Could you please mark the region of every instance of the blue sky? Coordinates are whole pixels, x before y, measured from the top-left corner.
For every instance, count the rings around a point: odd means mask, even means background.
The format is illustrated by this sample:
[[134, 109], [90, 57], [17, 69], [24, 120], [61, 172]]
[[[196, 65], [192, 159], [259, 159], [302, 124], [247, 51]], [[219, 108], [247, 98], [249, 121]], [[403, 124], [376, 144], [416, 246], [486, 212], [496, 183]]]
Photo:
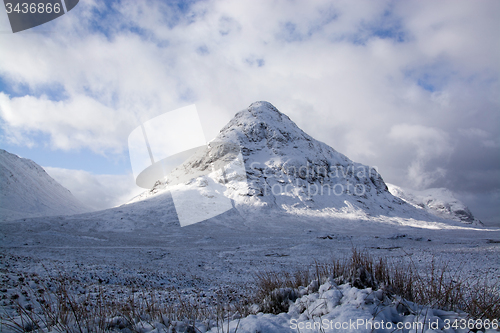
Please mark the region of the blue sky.
[[139, 191], [133, 183], [127, 145], [128, 134], [141, 122], [171, 110], [193, 103], [197, 105], [206, 139], [212, 139], [236, 112], [258, 100], [267, 100], [291, 117], [302, 129], [356, 161], [378, 167], [386, 182], [409, 188], [447, 187], [456, 192], [480, 219], [500, 223], [498, 204], [500, 197], [499, 109], [500, 5], [498, 1], [376, 1], [203, 1], [114, 1], [82, 0], [71, 12], [51, 22], [24, 32], [12, 34], [4, 11], [0, 17], [0, 148], [34, 160], [82, 200], [98, 208], [118, 204]]

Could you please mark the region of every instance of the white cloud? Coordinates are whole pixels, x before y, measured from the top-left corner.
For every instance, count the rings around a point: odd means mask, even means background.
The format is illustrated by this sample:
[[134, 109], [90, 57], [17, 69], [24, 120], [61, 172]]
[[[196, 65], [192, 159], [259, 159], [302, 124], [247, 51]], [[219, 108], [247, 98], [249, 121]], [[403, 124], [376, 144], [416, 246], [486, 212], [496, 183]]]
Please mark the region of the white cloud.
[[397, 124], [392, 127], [389, 133], [390, 138], [404, 144], [410, 144], [414, 146], [416, 154], [416, 157], [426, 159], [451, 153], [452, 148], [450, 144], [448, 135], [443, 131], [439, 129], [427, 127], [419, 125]]
[[86, 205], [96, 210], [104, 209], [117, 206], [123, 204], [144, 191], [145, 190], [135, 185], [132, 174], [124, 175], [95, 175], [86, 171], [80, 170], [74, 170], [50, 167], [44, 167], [48, 174], [62, 185], [71, 191], [76, 198]]
[[428, 170], [426, 164], [433, 159], [438, 158], [445, 158], [451, 155], [453, 148], [449, 141], [449, 137], [444, 131], [434, 128], [417, 125], [401, 124], [397, 124], [392, 127], [389, 133], [389, 138], [401, 144], [409, 146], [413, 151], [413, 157], [408, 168], [408, 176], [414, 187], [419, 189], [426, 188], [433, 184], [436, 180], [446, 175], [446, 170], [441, 167], [437, 167], [433, 170]]
[[66, 150], [77, 149], [81, 147], [86, 147], [98, 153], [108, 150], [119, 150], [123, 144], [122, 137], [128, 134], [127, 127], [135, 123], [124, 117], [117, 117], [114, 110], [101, 104], [96, 100], [84, 95], [74, 95], [69, 100], [59, 101], [53, 101], [42, 95], [39, 99], [29, 95], [11, 98], [7, 95], [0, 92], [0, 116], [8, 126], [4, 127], [7, 136], [21, 144], [24, 137], [27, 141], [27, 145], [33, 145], [29, 134], [39, 131], [50, 135], [50, 144], [52, 148]]

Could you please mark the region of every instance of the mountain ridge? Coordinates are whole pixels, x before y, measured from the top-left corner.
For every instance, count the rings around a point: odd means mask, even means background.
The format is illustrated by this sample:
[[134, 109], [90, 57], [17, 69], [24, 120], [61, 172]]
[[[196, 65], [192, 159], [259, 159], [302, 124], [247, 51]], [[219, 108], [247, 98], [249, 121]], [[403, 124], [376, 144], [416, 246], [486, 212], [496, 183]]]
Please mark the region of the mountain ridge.
[[60, 215], [70, 215], [91, 211], [73, 196], [69, 190], [65, 188], [46, 173], [43, 168], [31, 160], [10, 153], [0, 148], [0, 220], [8, 220], [33, 217]]
[[478, 225], [480, 226], [484, 224], [472, 214], [468, 207], [454, 196], [453, 192], [445, 188], [431, 188], [423, 190], [412, 190], [391, 184], [387, 184], [390, 192], [395, 196], [413, 205], [418, 208], [423, 209], [436, 216], [449, 219], [467, 224]]

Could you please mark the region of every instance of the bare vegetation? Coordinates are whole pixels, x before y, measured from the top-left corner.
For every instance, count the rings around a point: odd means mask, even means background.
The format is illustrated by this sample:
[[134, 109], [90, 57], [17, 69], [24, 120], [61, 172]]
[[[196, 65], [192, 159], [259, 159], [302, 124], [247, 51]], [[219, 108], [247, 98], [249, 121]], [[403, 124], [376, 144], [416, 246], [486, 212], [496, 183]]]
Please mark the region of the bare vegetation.
[[1, 315], [0, 331], [17, 332], [108, 332], [112, 331], [141, 332], [156, 328], [161, 332], [197, 332], [215, 327], [221, 333], [228, 327], [229, 321], [247, 315], [249, 306], [236, 291], [231, 289], [219, 290], [209, 295], [193, 293], [187, 295], [174, 289], [162, 290], [156, 289], [142, 290], [137, 286], [116, 288], [112, 290], [102, 285], [94, 285], [87, 288], [81, 287], [75, 280], [65, 277], [52, 278], [43, 283], [39, 280], [34, 286], [33, 281], [39, 277], [35, 274], [28, 276], [19, 276], [18, 292], [11, 295], [10, 300], [12, 311], [6, 311]]
[[381, 290], [386, 297], [394, 299], [398, 297], [419, 304], [441, 309], [467, 312], [474, 319], [498, 319], [500, 315], [500, 290], [498, 284], [491, 284], [487, 277], [474, 278], [449, 270], [446, 264], [432, 261], [426, 270], [418, 269], [413, 262], [403, 260], [390, 262], [383, 258], [375, 259], [366, 251], [353, 249], [350, 257], [335, 260], [325, 264], [316, 262], [309, 267], [291, 272], [261, 272], [256, 275], [256, 283], [247, 290], [222, 289], [209, 294], [200, 292], [187, 294], [172, 288], [167, 290], [150, 288], [142, 289], [138, 286], [113, 286], [97, 284], [84, 287], [76, 281], [64, 276], [43, 280], [34, 273], [27, 275], [19, 274], [15, 292], [6, 297], [6, 289], [2, 288], [4, 312], [1, 316], [0, 331], [19, 332], [102, 332], [117, 331], [140, 332], [156, 329], [167, 332], [201, 332], [214, 328], [219, 332], [229, 331], [229, 322], [256, 312], [279, 313], [288, 311], [289, 305], [300, 296], [300, 290], [307, 286], [313, 292], [327, 279], [332, 279], [339, 285], [347, 283], [361, 289]]
[[316, 262], [313, 267], [306, 270], [298, 270], [293, 274], [286, 272], [265, 272], [257, 274], [258, 297], [261, 301], [261, 309], [266, 312], [277, 313], [288, 310], [289, 301], [295, 301], [299, 287], [314, 283], [317, 287], [326, 279], [330, 277], [338, 284], [348, 283], [359, 289], [368, 288], [375, 290], [381, 289], [387, 297], [399, 296], [408, 301], [440, 309], [467, 312], [473, 319], [498, 319], [500, 315], [500, 285], [496, 283], [491, 283], [487, 276], [476, 278], [467, 276], [460, 272], [454, 272], [449, 269], [446, 263], [438, 263], [433, 260], [427, 269], [418, 269], [412, 261], [406, 262], [402, 260], [395, 262], [390, 262], [383, 258], [375, 259], [366, 251], [361, 251], [354, 248], [350, 257], [339, 259], [334, 259], [331, 263], [321, 264]]

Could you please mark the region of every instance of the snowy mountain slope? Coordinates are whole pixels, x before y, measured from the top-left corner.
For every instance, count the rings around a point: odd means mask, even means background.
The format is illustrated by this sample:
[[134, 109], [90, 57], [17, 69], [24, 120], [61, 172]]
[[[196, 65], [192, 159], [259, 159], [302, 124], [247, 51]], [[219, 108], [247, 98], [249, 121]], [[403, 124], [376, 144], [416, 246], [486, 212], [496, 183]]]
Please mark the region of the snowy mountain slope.
[[[350, 244], [351, 238], [358, 237], [366, 247], [366, 239], [372, 240], [374, 248], [381, 246], [381, 239], [394, 236], [394, 240], [403, 239], [415, 244], [439, 234], [448, 239], [448, 231], [469, 236], [469, 232], [476, 232], [479, 237], [497, 238], [498, 231], [468, 225], [458, 222], [440, 218], [391, 195], [379, 174], [372, 170], [370, 175], [362, 172], [368, 167], [354, 162], [326, 145], [313, 139], [302, 131], [287, 117], [267, 103], [253, 103], [248, 109], [239, 113], [204, 150], [193, 156], [152, 189], [143, 193], [125, 205], [107, 210], [66, 217], [42, 217], [12, 222], [3, 222], [0, 229], [0, 243], [7, 247], [32, 246], [39, 244], [46, 246], [85, 247], [90, 245], [99, 247], [132, 246], [174, 247], [182, 258], [189, 251], [197, 253], [197, 243], [212, 244], [214, 248], [223, 249], [230, 243], [236, 246], [258, 242], [271, 253], [289, 252], [272, 248], [281, 242], [285, 248], [303, 246], [292, 240], [304, 239], [305, 245], [316, 239], [344, 239]], [[202, 214], [201, 222], [182, 228], [183, 214]], [[330, 167], [330, 172], [326, 175], [313, 171], [319, 165]], [[328, 192], [336, 183], [345, 186], [346, 192]], [[310, 189], [323, 187], [323, 193], [315, 193]], [[295, 174], [293, 166], [304, 173]], [[280, 241], [269, 241], [273, 236]], [[357, 193], [352, 189], [359, 184]], [[216, 215], [210, 211], [215, 206]]]
[[389, 191], [395, 196], [413, 205], [439, 217], [456, 221], [468, 224], [478, 225], [482, 225], [481, 221], [475, 218], [466, 205], [456, 198], [450, 190], [443, 188], [433, 188], [419, 191], [415, 190], [404, 189], [395, 185], [387, 184]]
[[[259, 211], [269, 212], [270, 210], [298, 216], [317, 216], [346, 219], [378, 220], [382, 216], [416, 220], [442, 222], [443, 220], [411, 205], [391, 194], [379, 173], [373, 168], [354, 162], [327, 145], [316, 140], [304, 132], [288, 117], [268, 102], [256, 102], [240, 112], [223, 128], [218, 136], [208, 144], [207, 148], [196, 153], [162, 180], [158, 182], [152, 190], [145, 192], [131, 201], [136, 202], [169, 191], [173, 193], [175, 203], [176, 196], [185, 198], [176, 207], [178, 213], [183, 211], [182, 202], [187, 206], [217, 207], [223, 212], [233, 207], [246, 219], [250, 219]], [[217, 216], [219, 211], [211, 212], [204, 208], [207, 215]], [[222, 204], [227, 198], [229, 203]]]
[[0, 220], [7, 220], [39, 216], [66, 215], [82, 213], [90, 210], [77, 200], [68, 190], [58, 183], [46, 173], [44, 169], [31, 160], [23, 158], [0, 149]]

